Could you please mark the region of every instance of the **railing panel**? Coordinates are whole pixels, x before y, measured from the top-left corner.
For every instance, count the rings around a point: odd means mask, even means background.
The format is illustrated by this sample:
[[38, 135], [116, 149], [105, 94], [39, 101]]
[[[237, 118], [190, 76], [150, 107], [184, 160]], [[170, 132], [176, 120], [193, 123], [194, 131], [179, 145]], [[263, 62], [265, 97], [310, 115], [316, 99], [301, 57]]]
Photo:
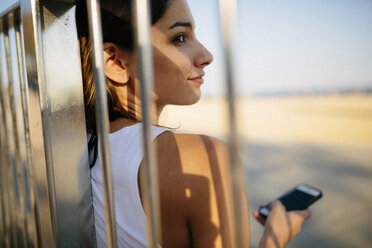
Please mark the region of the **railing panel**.
[[19, 132], [21, 137], [21, 143], [23, 166], [26, 176], [25, 178], [27, 201], [27, 229], [29, 241], [29, 246], [34, 247], [38, 247], [38, 219], [36, 198], [36, 194], [33, 159], [30, 135], [29, 122], [28, 99], [26, 71], [25, 70], [23, 35], [20, 11], [19, 8], [15, 13], [15, 34], [17, 50], [19, 81], [19, 95], [18, 97], [19, 101], [17, 105], [20, 109], [18, 112], [19, 117], [18, 117], [20, 128]]
[[[3, 196], [3, 189], [1, 188], [5, 187], [2, 185], [3, 180], [1, 178], [2, 174], [1, 169], [2, 164], [0, 161], [0, 247], [5, 247], [6, 245], [5, 239], [6, 235], [5, 231], [6, 226], [4, 208], [4, 202], [5, 198]], [[1, 140], [0, 142], [0, 150], [1, 148]], [[0, 133], [0, 140], [1, 138], [1, 131]], [[1, 151], [0, 154], [1, 156]]]
[[40, 82], [45, 94], [45, 106], [44, 110], [46, 122], [44, 128], [45, 138], [48, 136], [50, 148], [52, 168], [54, 176], [56, 204], [56, 216], [58, 237], [57, 241], [58, 246], [67, 247], [79, 247], [80, 242], [88, 247], [94, 239], [92, 237], [93, 217], [83, 215], [86, 209], [92, 208], [90, 181], [90, 172], [88, 164], [87, 146], [82, 86], [79, 51], [76, 36], [75, 9], [73, 4], [53, 2], [45, 2], [42, 6], [42, 43], [45, 77], [45, 82]]
[[37, 184], [37, 200], [39, 212], [40, 242], [43, 247], [88, 247], [94, 245], [90, 174], [88, 162], [82, 88], [81, 79], [80, 62], [76, 32], [74, 12], [74, 5], [70, 3], [49, 1], [21, 0], [21, 7], [25, 44], [25, 49], [29, 100], [31, 141], [35, 168], [35, 176]]
[[4, 156], [5, 160], [5, 172], [6, 182], [8, 186], [9, 205], [11, 222], [12, 237], [12, 241], [11, 245], [18, 246], [20, 240], [22, 243], [22, 236], [18, 234], [21, 229], [20, 219], [17, 214], [20, 212], [19, 187], [17, 180], [17, 169], [15, 155], [15, 145], [10, 103], [9, 83], [12, 77], [9, 66], [9, 50], [8, 27], [7, 17], [3, 16], [1, 20], [0, 46], [1, 64], [1, 104], [2, 106], [4, 135], [6, 143], [4, 148], [5, 152]]
[[228, 137], [228, 141], [231, 164], [233, 188], [234, 214], [234, 221], [233, 240], [234, 240], [233, 247], [243, 247], [243, 237], [250, 234], [242, 233], [244, 223], [242, 223], [241, 219], [244, 209], [242, 209], [242, 198], [245, 193], [245, 181], [244, 172], [239, 157], [239, 139], [237, 127], [236, 108], [235, 78], [234, 69], [234, 51], [233, 49], [234, 45], [237, 10], [237, 4], [236, 0], [219, 0], [219, 8], [220, 14], [222, 35], [224, 60], [226, 75], [225, 82], [226, 80], [226, 99], [228, 107], [228, 126], [229, 130]]
[[105, 204], [105, 210], [106, 238], [108, 247], [117, 247], [117, 241], [114, 202], [112, 184], [112, 177], [108, 137], [109, 128], [106, 83], [104, 72], [103, 57], [102, 32], [100, 12], [100, 4], [99, 0], [87, 0], [88, 23], [89, 27], [90, 37], [92, 44], [92, 60], [94, 71], [94, 76], [96, 87], [96, 122], [97, 132], [99, 161], [101, 166], [103, 187]]
[[15, 14], [12, 10], [7, 16], [8, 26], [8, 45], [9, 53], [7, 53], [8, 57], [9, 85], [10, 105], [13, 129], [15, 159], [17, 176], [17, 180], [19, 187], [18, 191], [19, 193], [19, 201], [20, 211], [18, 214], [19, 221], [21, 226], [21, 230], [23, 245], [24, 246], [28, 245], [27, 218], [27, 206], [29, 201], [28, 186], [26, 183], [27, 179], [25, 149], [22, 107], [20, 89], [20, 72], [18, 67], [17, 44], [15, 30]]
[[[18, 246], [69, 247], [94, 246], [93, 224], [89, 170], [86, 146], [86, 136], [78, 43], [76, 39], [75, 12], [73, 0], [56, 1], [20, 0], [23, 27], [16, 10], [19, 3], [15, 0], [3, 0], [0, 4], [0, 70], [1, 74], [0, 101], [0, 201], [0, 232], [3, 238], [0, 244], [9, 247]], [[133, 0], [134, 12], [137, 22], [136, 34], [139, 75], [141, 86], [144, 150], [146, 167], [142, 181], [144, 190], [150, 188], [152, 192], [143, 192], [145, 206], [148, 217], [149, 247], [157, 247], [161, 235], [160, 224], [156, 161], [151, 143], [151, 123], [150, 114], [152, 82], [152, 63], [149, 9], [148, 0]], [[101, 162], [104, 171], [107, 208], [106, 212], [108, 243], [110, 247], [116, 247], [116, 235], [112, 193], [111, 173], [107, 141], [108, 125], [102, 57], [102, 43], [98, 1], [87, 0], [90, 11], [91, 32], [94, 48], [96, 70], [95, 77], [101, 87], [97, 93], [97, 120], [98, 134], [101, 148], [99, 157], [107, 162]], [[234, 186], [235, 216], [235, 247], [241, 247], [242, 235], [239, 231], [241, 226], [240, 220], [241, 206], [240, 198], [243, 191], [244, 179], [238, 156], [238, 137], [236, 129], [234, 83], [232, 56], [231, 28], [235, 4], [222, 5], [227, 1], [220, 0], [225, 50], [229, 108], [230, 132], [229, 142]]]
[[157, 247], [161, 239], [160, 208], [157, 160], [155, 154], [155, 148], [152, 139], [152, 128], [151, 109], [153, 102], [152, 96], [153, 86], [153, 66], [152, 49], [150, 27], [151, 27], [150, 10], [150, 1], [146, 0], [133, 0], [133, 10], [136, 21], [135, 35], [137, 60], [138, 76], [141, 88], [141, 108], [143, 126], [142, 133], [144, 160], [144, 169], [142, 173], [141, 184], [145, 190], [142, 192], [145, 210], [147, 217], [147, 225], [148, 245], [153, 248]]
[[[7, 177], [7, 158], [6, 150], [7, 144], [5, 136], [5, 126], [3, 112], [3, 99], [1, 95], [1, 89], [0, 91], [0, 174], [1, 192], [2, 198], [1, 205], [2, 203], [3, 223], [3, 236], [4, 247], [10, 247], [11, 243], [12, 236], [11, 229], [12, 231], [11, 225], [11, 221], [10, 216], [11, 216], [9, 192], [9, 187]], [[0, 67], [2, 66], [0, 62]], [[1, 74], [1, 68], [0, 71]]]

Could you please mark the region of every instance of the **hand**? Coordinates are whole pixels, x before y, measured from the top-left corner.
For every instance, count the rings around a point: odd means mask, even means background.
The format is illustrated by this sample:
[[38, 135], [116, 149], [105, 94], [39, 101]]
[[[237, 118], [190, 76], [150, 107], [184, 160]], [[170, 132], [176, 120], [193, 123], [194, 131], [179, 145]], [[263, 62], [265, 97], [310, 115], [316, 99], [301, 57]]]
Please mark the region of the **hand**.
[[[254, 210], [253, 212], [252, 210], [252, 214], [255, 219], [263, 226], [265, 225], [266, 219], [261, 216], [258, 212]], [[260, 205], [259, 208], [260, 209], [264, 207], [264, 205]], [[271, 210], [271, 206], [270, 205], [269, 210]]]
[[311, 217], [311, 211], [307, 209], [299, 211], [293, 211], [287, 212], [283, 206], [280, 201], [276, 200], [271, 205], [271, 210], [269, 216], [266, 221], [261, 217], [257, 211], [253, 211], [253, 215], [257, 221], [264, 225], [264, 233], [260, 243], [260, 247], [274, 247], [276, 248], [283, 247], [301, 231], [301, 227], [303, 222], [307, 219]]

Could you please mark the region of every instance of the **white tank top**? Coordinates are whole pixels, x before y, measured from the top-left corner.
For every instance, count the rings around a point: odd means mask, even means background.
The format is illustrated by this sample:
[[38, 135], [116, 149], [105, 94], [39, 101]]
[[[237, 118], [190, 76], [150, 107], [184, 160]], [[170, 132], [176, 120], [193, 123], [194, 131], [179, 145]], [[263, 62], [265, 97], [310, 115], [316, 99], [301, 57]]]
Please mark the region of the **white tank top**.
[[[113, 186], [115, 212], [118, 244], [118, 247], [125, 247], [136, 248], [147, 247], [146, 224], [146, 217], [141, 203], [138, 185], [138, 174], [140, 164], [143, 158], [142, 137], [142, 124], [138, 123], [124, 128], [109, 134], [109, 140], [111, 159]], [[93, 197], [93, 202], [95, 223], [97, 246], [98, 248], [107, 247], [105, 227], [104, 198], [103, 194], [102, 177], [99, 159], [97, 159], [96, 163], [91, 170], [91, 177]], [[152, 140], [164, 132], [169, 130], [153, 126]]]

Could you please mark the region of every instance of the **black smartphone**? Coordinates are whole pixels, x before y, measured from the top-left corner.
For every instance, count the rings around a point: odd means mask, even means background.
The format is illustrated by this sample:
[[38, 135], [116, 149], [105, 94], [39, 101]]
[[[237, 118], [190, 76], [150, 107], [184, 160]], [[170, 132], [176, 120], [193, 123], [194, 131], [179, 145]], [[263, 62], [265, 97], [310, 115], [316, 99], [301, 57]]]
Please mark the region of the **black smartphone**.
[[[307, 208], [316, 201], [322, 197], [322, 191], [312, 186], [304, 184], [300, 184], [293, 189], [284, 194], [278, 198], [285, 207], [287, 211], [298, 210], [303, 210]], [[259, 209], [259, 213], [265, 220], [268, 216], [270, 211], [269, 209], [270, 203]]]

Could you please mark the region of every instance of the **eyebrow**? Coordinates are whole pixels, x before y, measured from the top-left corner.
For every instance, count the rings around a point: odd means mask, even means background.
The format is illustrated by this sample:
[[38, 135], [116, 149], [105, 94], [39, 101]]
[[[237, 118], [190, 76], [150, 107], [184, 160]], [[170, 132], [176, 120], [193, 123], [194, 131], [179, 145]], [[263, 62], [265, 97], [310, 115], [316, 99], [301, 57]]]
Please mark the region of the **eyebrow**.
[[181, 26], [181, 27], [185, 27], [192, 28], [192, 24], [189, 22], [177, 22], [173, 24], [168, 28], [171, 29]]

